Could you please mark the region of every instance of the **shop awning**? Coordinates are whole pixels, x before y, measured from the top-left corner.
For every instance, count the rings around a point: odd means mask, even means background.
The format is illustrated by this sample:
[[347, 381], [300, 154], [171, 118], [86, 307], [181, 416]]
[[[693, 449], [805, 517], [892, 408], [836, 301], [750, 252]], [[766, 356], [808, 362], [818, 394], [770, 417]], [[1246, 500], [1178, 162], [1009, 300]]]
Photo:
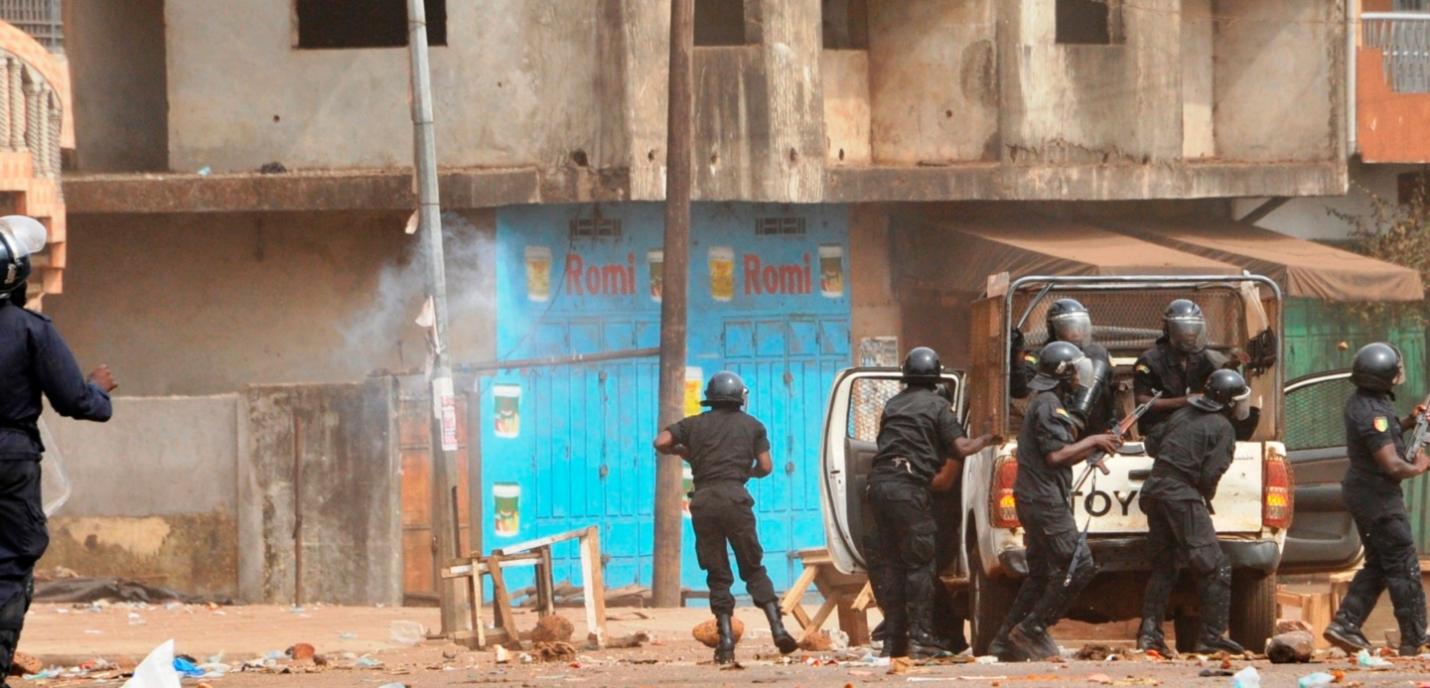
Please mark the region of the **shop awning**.
[[1233, 264], [1276, 280], [1288, 297], [1305, 297], [1331, 301], [1417, 301], [1424, 298], [1424, 287], [1417, 271], [1322, 244], [1294, 237], [1244, 223], [1227, 220], [1199, 220], [1106, 223], [1108, 227], [1135, 237], [1208, 258]]
[[894, 229], [898, 242], [898, 274], [914, 280], [918, 286], [965, 292], [983, 292], [989, 276], [1006, 271], [1014, 278], [1031, 275], [1140, 275], [1239, 274], [1243, 271], [1237, 265], [1175, 249], [1078, 221], [1019, 214], [984, 217], [964, 217], [934, 220], [894, 220]]

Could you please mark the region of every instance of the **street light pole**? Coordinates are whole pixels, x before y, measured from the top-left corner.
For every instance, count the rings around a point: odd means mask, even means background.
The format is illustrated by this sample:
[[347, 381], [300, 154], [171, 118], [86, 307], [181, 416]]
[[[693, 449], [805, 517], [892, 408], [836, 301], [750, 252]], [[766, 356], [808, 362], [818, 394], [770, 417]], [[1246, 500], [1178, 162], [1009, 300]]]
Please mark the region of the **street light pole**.
[[[439, 197], [437, 163], [425, 6], [424, 0], [407, 0], [407, 12], [409, 23], [409, 54], [411, 62], [411, 113], [414, 129], [414, 162], [419, 204], [418, 219], [428, 267], [428, 291], [434, 319], [432, 330], [433, 366], [431, 376], [433, 411], [431, 446], [434, 462], [432, 523], [437, 566], [439, 570], [458, 556], [459, 539], [454, 514], [457, 440], [456, 409], [448, 349], [448, 317], [443, 238]], [[450, 637], [461, 628], [463, 601], [450, 581], [438, 578], [436, 582], [440, 600], [442, 635]]]

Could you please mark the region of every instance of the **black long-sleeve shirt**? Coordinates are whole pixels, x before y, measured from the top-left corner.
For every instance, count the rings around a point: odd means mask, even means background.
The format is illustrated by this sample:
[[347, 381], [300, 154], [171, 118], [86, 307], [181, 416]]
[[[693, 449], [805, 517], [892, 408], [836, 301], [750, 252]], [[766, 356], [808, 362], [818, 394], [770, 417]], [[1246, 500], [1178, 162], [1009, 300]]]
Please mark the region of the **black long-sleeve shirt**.
[[1222, 413], [1204, 411], [1190, 405], [1178, 410], [1155, 428], [1145, 442], [1148, 452], [1156, 459], [1151, 473], [1141, 492], [1144, 497], [1168, 500], [1212, 500], [1215, 496], [1219, 481], [1234, 460], [1235, 432], [1229, 419]]
[[54, 410], [64, 416], [82, 420], [107, 421], [112, 413], [110, 397], [82, 375], [72, 353], [48, 318], [5, 301], [0, 301], [0, 460], [38, 460], [44, 449], [36, 426], [42, 410], [41, 395], [47, 398]]

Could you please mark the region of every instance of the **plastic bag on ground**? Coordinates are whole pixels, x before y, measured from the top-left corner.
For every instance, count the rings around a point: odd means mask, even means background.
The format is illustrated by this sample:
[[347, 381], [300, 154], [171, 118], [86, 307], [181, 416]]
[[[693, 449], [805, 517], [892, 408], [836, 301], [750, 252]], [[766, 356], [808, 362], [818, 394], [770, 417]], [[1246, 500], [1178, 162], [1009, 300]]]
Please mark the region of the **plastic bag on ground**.
[[411, 621], [397, 620], [390, 623], [390, 641], [396, 644], [408, 646], [414, 646], [425, 640], [426, 634], [426, 628], [422, 624]]
[[1232, 684], [1234, 688], [1260, 688], [1260, 678], [1259, 673], [1253, 666], [1249, 666], [1234, 674]]
[[1367, 650], [1361, 649], [1357, 655], [1357, 663], [1359, 667], [1375, 670], [1382, 670], [1391, 668], [1393, 664], [1384, 658], [1372, 656]]
[[1326, 688], [1335, 682], [1335, 676], [1325, 672], [1316, 672], [1299, 678], [1298, 681], [1298, 688]]
[[155, 648], [135, 669], [133, 676], [123, 684], [123, 688], [181, 688], [180, 675], [174, 670], [174, 640], [169, 640]]

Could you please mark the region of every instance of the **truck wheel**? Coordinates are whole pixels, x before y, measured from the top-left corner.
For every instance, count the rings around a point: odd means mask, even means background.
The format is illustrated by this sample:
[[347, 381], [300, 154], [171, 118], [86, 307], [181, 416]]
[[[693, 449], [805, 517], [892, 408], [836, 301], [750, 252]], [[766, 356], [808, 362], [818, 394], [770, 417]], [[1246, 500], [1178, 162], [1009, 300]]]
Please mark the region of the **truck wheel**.
[[1252, 570], [1235, 571], [1233, 576], [1229, 625], [1230, 637], [1251, 652], [1260, 653], [1265, 647], [1267, 640], [1273, 635], [1276, 622], [1276, 575]]
[[968, 548], [970, 563], [969, 619], [971, 627], [971, 645], [975, 656], [985, 656], [994, 637], [1003, 623], [1017, 591], [1015, 582], [1004, 579], [992, 579], [985, 573], [976, 544], [972, 543]]

